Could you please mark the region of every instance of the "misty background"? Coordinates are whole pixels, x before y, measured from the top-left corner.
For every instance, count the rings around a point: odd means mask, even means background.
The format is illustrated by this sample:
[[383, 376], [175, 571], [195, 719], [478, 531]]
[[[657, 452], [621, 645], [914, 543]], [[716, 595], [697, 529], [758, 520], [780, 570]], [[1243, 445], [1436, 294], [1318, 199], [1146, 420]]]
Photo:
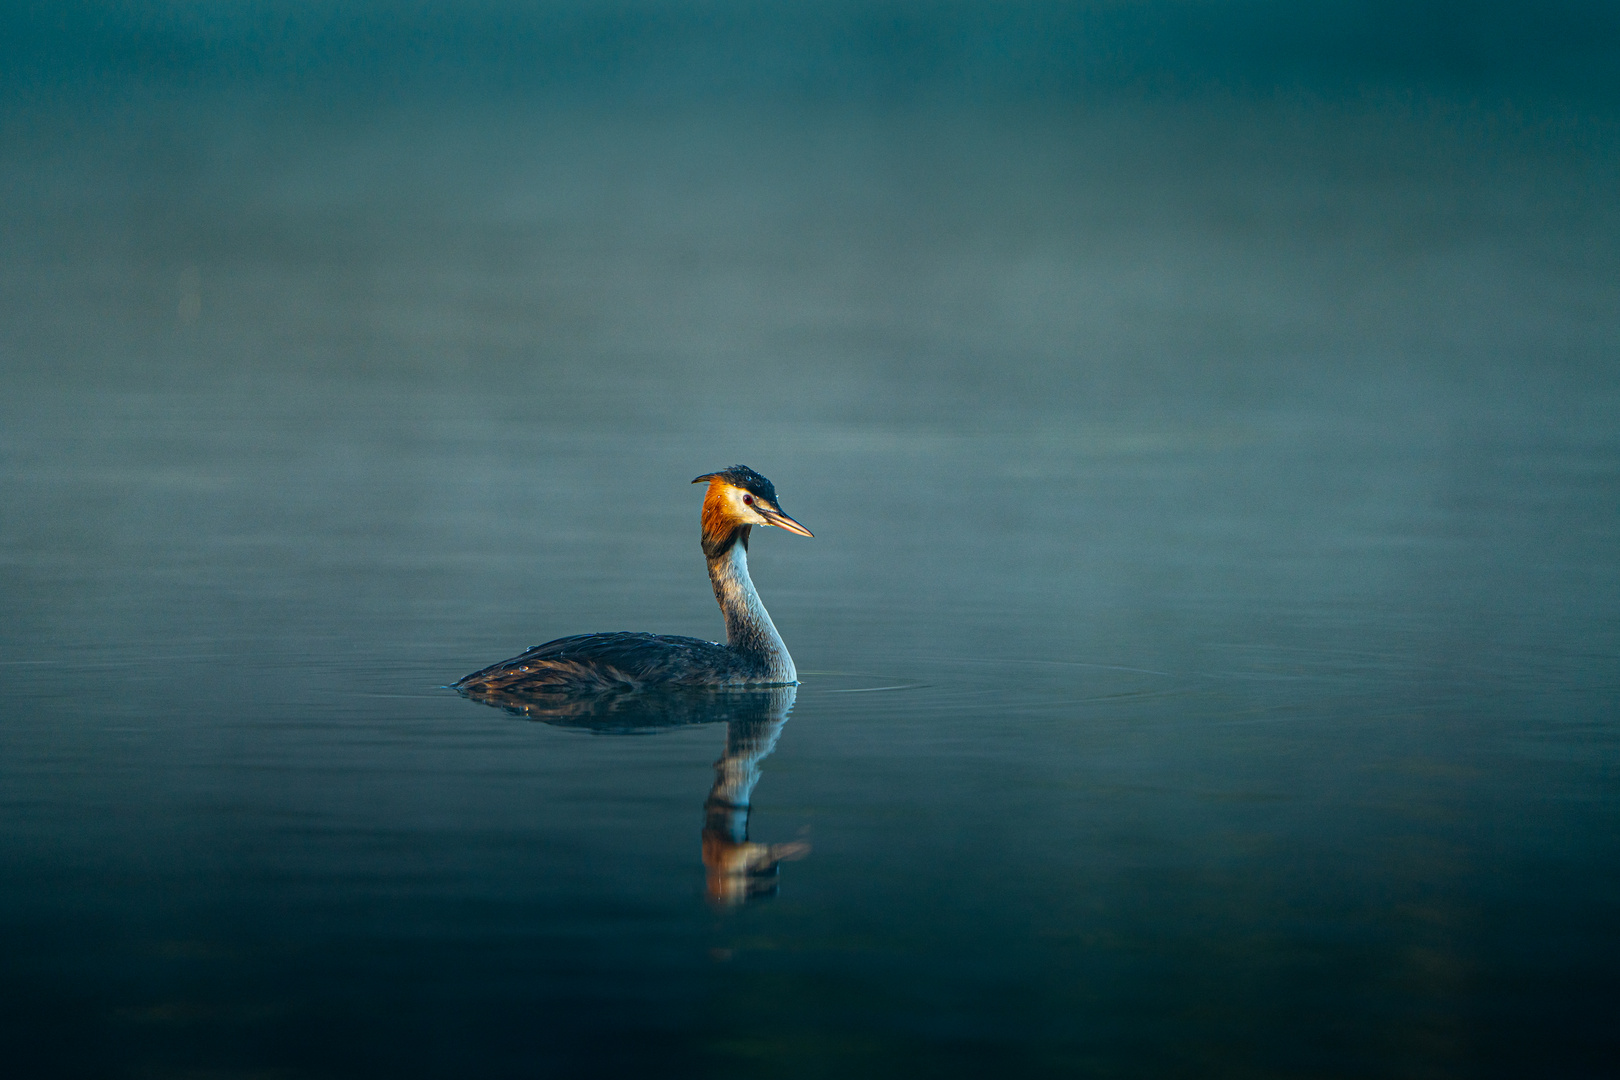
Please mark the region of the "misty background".
[[[684, 537], [685, 511], [670, 484], [736, 459], [765, 470], [806, 520], [833, 512], [914, 556], [882, 572], [895, 606], [916, 610], [983, 587], [946, 633], [1019, 617], [1000, 597], [1049, 595], [1040, 579], [1087, 538], [1039, 538], [1082, 525], [1073, 461], [1167, 447], [1262, 444], [1254, 473], [1223, 489], [1225, 515], [1266, 514], [1311, 545], [1397, 504], [1426, 513], [1459, 500], [1492, 451], [1553, 440], [1573, 459], [1612, 442], [1617, 295], [1616, 12], [1603, 4], [549, 4], [8, 4], [0, 34], [3, 354], [8, 455], [43, 507], [8, 524], [16, 567], [61, 544], [120, 542], [184, 573], [210, 573], [212, 530], [262, 536], [244, 498], [328, 516], [348, 538], [439, 529], [394, 587], [427, 637], [491, 614], [469, 598], [509, 589], [509, 619], [528, 627], [545, 575], [484, 559], [492, 526], [469, 513], [533, 522], [528, 544], [572, 544], [578, 569], [604, 583], [671, 578], [667, 609], [626, 588], [568, 621], [677, 619], [695, 633], [711, 619], [705, 589], [678, 601], [692, 567], [680, 544], [623, 545], [562, 492], [602, 486], [614, 511]], [[1011, 553], [975, 514], [974, 486], [1029, 484], [1017, 507], [1031, 527]], [[43, 579], [12, 574], [13, 648], [25, 647], [63, 601]], [[1409, 460], [1396, 491], [1344, 457], [1332, 482], [1301, 477], [1359, 446]], [[1580, 548], [1577, 565], [1608, 564], [1608, 533], [1581, 540], [1526, 510], [1512, 527]], [[895, 461], [938, 461], [944, 445], [973, 466], [923, 490], [893, 471]], [[840, 574], [860, 580], [871, 553], [843, 546]], [[829, 580], [805, 577], [790, 586], [836, 604]], [[160, 454], [157, 474], [131, 473], [128, 454]], [[458, 571], [429, 554], [443, 541], [461, 551]], [[353, 491], [410, 492], [371, 507]]]

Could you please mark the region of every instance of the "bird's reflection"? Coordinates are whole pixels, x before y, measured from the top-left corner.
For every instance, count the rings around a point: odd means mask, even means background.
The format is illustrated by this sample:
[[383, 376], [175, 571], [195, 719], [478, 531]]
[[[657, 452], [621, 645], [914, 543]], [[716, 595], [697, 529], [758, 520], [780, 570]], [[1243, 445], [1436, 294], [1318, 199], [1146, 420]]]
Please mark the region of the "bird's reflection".
[[760, 764], [774, 749], [797, 694], [794, 686], [725, 691], [686, 689], [586, 695], [534, 695], [501, 691], [463, 692], [470, 698], [536, 721], [608, 735], [649, 734], [693, 725], [726, 722], [727, 730], [724, 752], [715, 765], [715, 780], [706, 800], [701, 849], [709, 900], [723, 906], [736, 905], [776, 893], [779, 863], [806, 857], [811, 847], [804, 841], [768, 845], [749, 841], [748, 826], [752, 793], [760, 774]]

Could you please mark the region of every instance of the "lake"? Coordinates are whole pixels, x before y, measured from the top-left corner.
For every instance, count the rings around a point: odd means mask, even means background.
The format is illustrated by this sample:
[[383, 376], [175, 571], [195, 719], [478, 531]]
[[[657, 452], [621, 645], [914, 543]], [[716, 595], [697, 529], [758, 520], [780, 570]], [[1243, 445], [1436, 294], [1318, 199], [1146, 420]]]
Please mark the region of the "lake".
[[[139, 96], [102, 107], [8, 113], [0, 289], [0, 895], [5, 1045], [28, 1074], [59, 1076], [636, 1075], [1269, 1077], [1609, 1075], [1620, 965], [1620, 237], [1613, 152], [1533, 124], [1503, 128], [1408, 104], [1173, 102], [1093, 107], [448, 108], [378, 104], [361, 111]], [[699, 475], [740, 462], [763, 472], [815, 539], [756, 529], [752, 574], [802, 673], [797, 690], [636, 699], [552, 712], [466, 700], [446, 684], [541, 640], [600, 629], [722, 635], [698, 548]]]

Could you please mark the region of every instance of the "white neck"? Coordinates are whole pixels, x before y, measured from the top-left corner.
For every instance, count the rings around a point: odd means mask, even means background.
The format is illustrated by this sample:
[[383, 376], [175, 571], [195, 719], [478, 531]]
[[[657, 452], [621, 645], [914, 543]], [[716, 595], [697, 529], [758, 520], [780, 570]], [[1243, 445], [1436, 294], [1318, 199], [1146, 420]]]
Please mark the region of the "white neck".
[[776, 683], [797, 683], [795, 667], [788, 651], [755, 589], [748, 572], [746, 550], [742, 542], [734, 542], [725, 552], [708, 560], [708, 568], [715, 595], [725, 618], [728, 647], [759, 661], [764, 668], [765, 681]]

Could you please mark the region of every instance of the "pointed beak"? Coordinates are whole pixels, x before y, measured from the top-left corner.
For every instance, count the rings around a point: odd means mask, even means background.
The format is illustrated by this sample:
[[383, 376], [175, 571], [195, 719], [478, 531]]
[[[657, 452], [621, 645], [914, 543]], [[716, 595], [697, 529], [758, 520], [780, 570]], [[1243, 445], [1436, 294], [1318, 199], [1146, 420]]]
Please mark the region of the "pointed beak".
[[779, 510], [769, 509], [763, 506], [756, 506], [755, 508], [765, 520], [767, 524], [776, 526], [793, 533], [807, 537], [814, 537], [810, 531], [795, 520]]

